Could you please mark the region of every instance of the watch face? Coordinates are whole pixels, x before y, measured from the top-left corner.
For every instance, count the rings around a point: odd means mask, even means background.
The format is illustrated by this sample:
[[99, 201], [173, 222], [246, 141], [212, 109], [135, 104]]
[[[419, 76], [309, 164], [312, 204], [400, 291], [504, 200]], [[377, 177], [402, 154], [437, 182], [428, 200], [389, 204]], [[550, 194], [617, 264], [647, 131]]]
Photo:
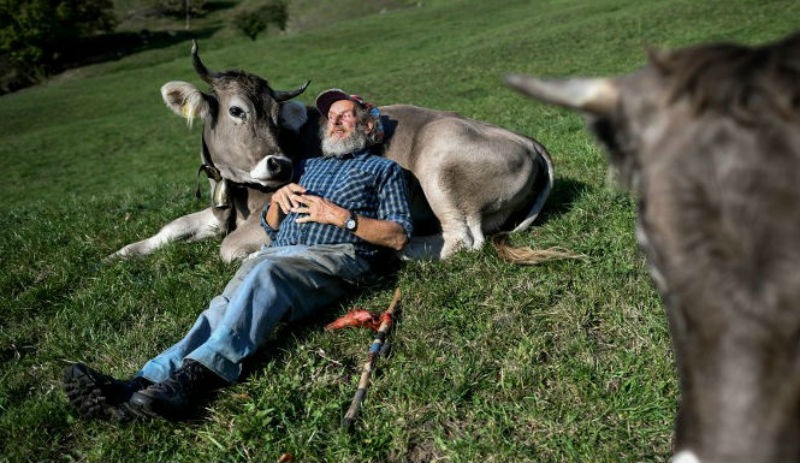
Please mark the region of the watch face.
[[345, 223], [345, 227], [348, 231], [352, 231], [356, 229], [356, 221], [355, 219], [351, 217], [350, 219], [349, 217]]

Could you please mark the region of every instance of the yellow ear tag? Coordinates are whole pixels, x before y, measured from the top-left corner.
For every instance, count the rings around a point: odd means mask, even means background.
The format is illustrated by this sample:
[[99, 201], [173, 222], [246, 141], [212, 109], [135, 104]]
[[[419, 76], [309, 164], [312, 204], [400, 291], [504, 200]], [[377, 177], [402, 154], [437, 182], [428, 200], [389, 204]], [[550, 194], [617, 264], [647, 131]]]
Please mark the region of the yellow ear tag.
[[186, 119], [190, 119], [194, 118], [194, 114], [193, 109], [188, 103], [186, 103], [182, 106], [181, 111], [183, 115]]

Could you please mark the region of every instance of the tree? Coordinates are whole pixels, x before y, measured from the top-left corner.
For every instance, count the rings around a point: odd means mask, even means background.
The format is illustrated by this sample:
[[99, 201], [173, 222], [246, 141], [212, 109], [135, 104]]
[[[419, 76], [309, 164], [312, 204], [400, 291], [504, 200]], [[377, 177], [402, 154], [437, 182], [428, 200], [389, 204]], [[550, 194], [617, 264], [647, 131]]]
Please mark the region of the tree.
[[234, 16], [233, 24], [240, 31], [254, 41], [260, 33], [266, 31], [269, 23], [276, 25], [280, 30], [284, 30], [288, 21], [288, 4], [284, 1], [279, 0], [267, 3], [254, 9], [243, 10]]
[[197, 17], [205, 15], [206, 0], [149, 0], [149, 2], [156, 11], [162, 15], [178, 17], [185, 17], [187, 31], [190, 27], [190, 17]]
[[267, 29], [267, 23], [263, 15], [254, 10], [243, 10], [235, 15], [234, 20], [234, 26], [241, 32], [252, 40], [255, 41], [258, 34]]
[[80, 1], [62, 0], [0, 0], [0, 57], [12, 67], [11, 72], [19, 74], [30, 80], [35, 80], [37, 76], [49, 74], [57, 70], [58, 56], [78, 39], [99, 32], [109, 32], [116, 26], [116, 19], [113, 14], [113, 0], [84, 0]]
[[288, 2], [281, 0], [276, 0], [276, 1], [266, 4], [264, 8], [264, 13], [267, 18], [267, 22], [271, 23], [277, 26], [281, 31], [285, 30], [288, 20]]

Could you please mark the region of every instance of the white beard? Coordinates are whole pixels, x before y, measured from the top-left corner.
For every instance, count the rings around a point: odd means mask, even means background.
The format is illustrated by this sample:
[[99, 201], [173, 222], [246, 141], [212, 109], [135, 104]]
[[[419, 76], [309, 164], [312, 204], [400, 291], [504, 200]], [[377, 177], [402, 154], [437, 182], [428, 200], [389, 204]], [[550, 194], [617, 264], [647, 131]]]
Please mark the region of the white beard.
[[367, 145], [367, 136], [361, 127], [357, 127], [351, 134], [344, 138], [336, 140], [332, 139], [330, 134], [326, 133], [323, 137], [321, 147], [324, 156], [340, 158], [346, 155], [363, 150]]

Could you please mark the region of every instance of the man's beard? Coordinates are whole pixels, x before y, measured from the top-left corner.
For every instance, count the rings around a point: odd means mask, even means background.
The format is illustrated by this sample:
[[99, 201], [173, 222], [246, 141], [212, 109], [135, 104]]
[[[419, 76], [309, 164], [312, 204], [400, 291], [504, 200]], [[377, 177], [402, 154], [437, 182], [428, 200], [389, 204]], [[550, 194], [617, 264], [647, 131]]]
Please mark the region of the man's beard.
[[363, 127], [359, 124], [353, 132], [346, 137], [336, 140], [332, 138], [327, 128], [323, 128], [324, 133], [322, 140], [321, 148], [324, 156], [340, 158], [346, 155], [360, 151], [367, 147], [367, 135]]

